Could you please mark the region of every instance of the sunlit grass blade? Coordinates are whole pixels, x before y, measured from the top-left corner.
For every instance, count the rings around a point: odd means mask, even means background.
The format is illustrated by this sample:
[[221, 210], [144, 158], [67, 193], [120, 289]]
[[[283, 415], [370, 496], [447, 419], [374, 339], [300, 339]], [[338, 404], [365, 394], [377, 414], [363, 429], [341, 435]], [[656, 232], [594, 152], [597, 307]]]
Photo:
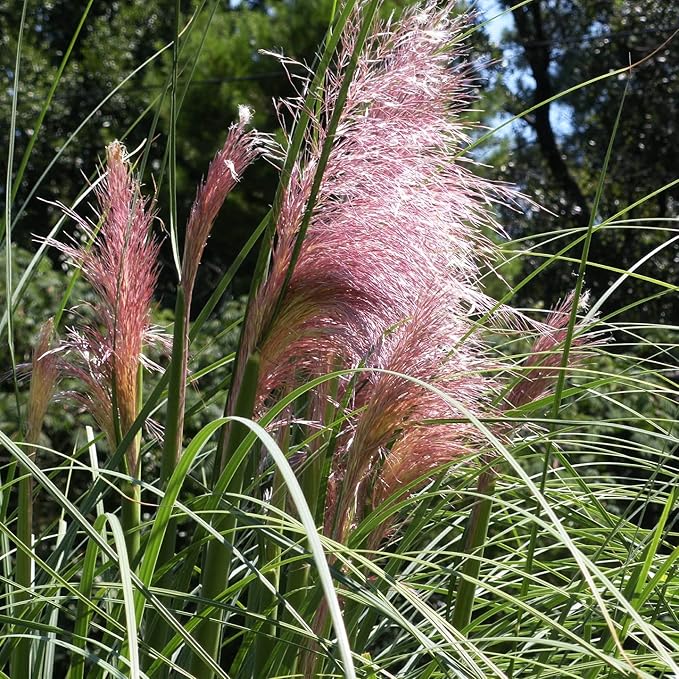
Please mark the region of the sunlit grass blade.
[[[604, 186], [619, 123], [621, 119], [627, 88], [621, 99], [600, 174], [592, 207], [587, 230], [584, 235], [581, 258], [574, 293], [574, 301], [567, 329], [566, 337], [564, 341], [561, 368], [558, 373], [555, 388], [551, 416], [554, 421], [558, 418], [562, 400], [562, 394], [565, 384], [569, 355], [571, 350], [576, 323], [580, 297], [583, 293], [585, 274], [589, 257], [589, 253]], [[547, 448], [545, 452], [540, 481], [540, 493], [544, 493], [548, 471], [552, 457], [552, 441], [548, 441]], [[526, 573], [531, 574], [533, 556], [536, 548], [537, 532], [537, 523], [532, 530], [526, 558]], [[622, 651], [612, 624], [610, 626], [612, 637]], [[521, 623], [521, 614], [519, 614], [516, 625], [519, 630]], [[536, 504], [536, 515], [539, 515], [540, 507]]]
[[122, 588], [125, 631], [123, 647], [121, 654], [124, 660], [128, 660], [130, 677], [134, 679], [138, 679], [141, 675], [139, 657], [137, 630], [134, 602], [134, 594], [131, 575], [131, 567], [128, 557], [127, 541], [120, 522], [115, 515], [108, 513], [105, 516], [111, 530], [117, 555]]
[[[225, 589], [232, 567], [232, 552], [230, 548], [212, 540], [207, 546], [201, 576], [201, 592], [204, 598], [209, 600], [217, 596]], [[241, 418], [252, 415], [255, 401], [260, 362], [256, 354], [249, 357], [245, 366], [243, 382], [236, 399], [235, 412]], [[196, 635], [201, 646], [216, 660], [219, 656], [221, 632], [221, 622], [219, 616], [215, 619], [206, 620], [198, 628]], [[237, 419], [232, 424], [227, 436], [223, 435], [221, 440], [226, 439], [225, 460], [230, 461], [246, 436], [247, 428]], [[241, 462], [236, 471], [228, 488], [231, 493], [239, 494], [242, 490], [246, 465]], [[216, 522], [216, 528], [220, 533], [234, 530], [236, 525], [236, 514], [229, 514]], [[209, 672], [200, 659], [194, 658], [192, 670], [196, 675], [203, 674], [209, 679]]]
[[356, 677], [351, 650], [334, 584], [326, 558], [316, 527], [314, 518], [309, 509], [303, 492], [291, 467], [285, 456], [270, 435], [258, 425], [253, 422], [239, 418], [234, 418], [253, 431], [266, 449], [280, 472], [290, 497], [295, 506], [304, 527], [309, 545], [319, 576], [321, 585], [337, 639], [338, 651], [343, 663], [343, 676], [347, 679], [352, 679]]

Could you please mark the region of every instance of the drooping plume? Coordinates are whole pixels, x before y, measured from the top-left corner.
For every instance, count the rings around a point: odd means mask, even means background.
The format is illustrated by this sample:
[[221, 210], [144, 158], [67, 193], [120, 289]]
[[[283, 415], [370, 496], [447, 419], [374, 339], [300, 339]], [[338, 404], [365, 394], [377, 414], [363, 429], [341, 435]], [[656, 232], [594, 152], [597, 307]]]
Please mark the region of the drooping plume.
[[[402, 488], [453, 460], [478, 451], [483, 444], [483, 436], [466, 420], [469, 416], [482, 417], [491, 411], [490, 394], [494, 383], [489, 374], [494, 365], [479, 342], [471, 336], [464, 343], [454, 344], [470, 327], [466, 318], [453, 315], [443, 306], [439, 295], [430, 293], [419, 302], [416, 314], [389, 333], [375, 350], [353, 404], [359, 411], [351, 437], [338, 449], [333, 466], [334, 479], [341, 479], [337, 502], [328, 506], [328, 518], [339, 517], [335, 524], [334, 537], [342, 541], [352, 524], [360, 519], [364, 511], [379, 504]], [[437, 421], [457, 420], [449, 424], [431, 424]]]

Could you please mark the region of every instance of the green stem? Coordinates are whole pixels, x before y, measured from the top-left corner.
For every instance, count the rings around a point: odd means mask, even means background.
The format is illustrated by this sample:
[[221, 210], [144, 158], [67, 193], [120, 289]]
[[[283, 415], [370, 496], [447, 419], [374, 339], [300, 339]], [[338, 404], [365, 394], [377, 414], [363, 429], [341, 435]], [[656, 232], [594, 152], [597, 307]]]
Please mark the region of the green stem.
[[[19, 488], [17, 528], [17, 539], [32, 551], [33, 515], [32, 497], [33, 493], [33, 479], [28, 469], [21, 467], [22, 477], [19, 481]], [[15, 597], [15, 606], [13, 615], [17, 619], [21, 619], [24, 612], [28, 610], [28, 603], [31, 598], [29, 591], [33, 578], [33, 560], [31, 554], [17, 548], [16, 557], [16, 582], [19, 588]], [[30, 638], [22, 638], [17, 643], [11, 662], [12, 676], [19, 677], [31, 677], [30, 658], [32, 642]], [[31, 446], [28, 457], [35, 458], [35, 448]]]
[[[325, 430], [324, 436], [318, 438], [316, 444], [311, 449], [307, 462], [303, 467], [301, 474], [300, 483], [311, 512], [318, 523], [323, 515], [323, 508], [320, 501], [326, 499], [322, 497], [321, 488], [327, 484], [327, 479], [322, 479], [326, 456], [331, 449], [331, 443], [335, 430], [331, 427]], [[330, 396], [326, 402], [323, 414], [323, 423], [333, 423], [336, 413], [335, 403], [338, 395], [339, 378], [334, 378], [326, 387]], [[342, 369], [338, 361], [334, 369]]]
[[[182, 449], [186, 387], [188, 364], [188, 305], [186, 301], [183, 285], [177, 287], [172, 353], [169, 369], [168, 398], [165, 425], [165, 434], [160, 466], [160, 488], [164, 491], [180, 457]], [[174, 558], [176, 548], [176, 519], [170, 518], [161, 546], [157, 563], [158, 570], [162, 568]], [[169, 629], [157, 615], [150, 615], [148, 627], [148, 642], [150, 647], [160, 652], [168, 641]], [[171, 586], [169, 572], [159, 583], [161, 587]]]
[[[376, 0], [372, 0], [364, 6], [361, 25], [348, 63], [345, 67], [341, 83], [326, 130], [326, 134], [317, 163], [312, 184], [306, 204], [305, 209], [290, 257], [290, 262], [273, 311], [269, 319], [269, 327], [272, 325], [280, 310], [298, 259], [301, 253], [303, 243], [314, 213], [316, 203], [320, 192], [325, 171], [335, 140], [336, 133], [348, 95], [350, 86], [369, 32], [373, 25], [374, 18], [380, 3]], [[328, 43], [332, 43], [335, 38], [332, 33], [332, 26]], [[268, 332], [269, 328], [265, 328], [264, 335]], [[345, 5], [350, 6], [352, 2]]]
[[[629, 85], [627, 80], [611, 134], [599, 178], [586, 232], [582, 237], [583, 245], [573, 298], [572, 309], [563, 346], [563, 351], [560, 369], [557, 374], [557, 381], [555, 385], [551, 419], [556, 422], [560, 411], [569, 359], [577, 319], [578, 303], [582, 294], [589, 257], [589, 253], [595, 230], [595, 225], [604, 188], [608, 168], [612, 155], [616, 135]], [[537, 548], [538, 522], [541, 512], [540, 498], [536, 496], [535, 513], [535, 520], [532, 525], [525, 563], [526, 576], [523, 578], [520, 597], [525, 600], [529, 589], [529, 577], [532, 573], [535, 552]], [[547, 449], [544, 457], [539, 489], [541, 498], [544, 495], [554, 447], [553, 440], [550, 436], [547, 440]], [[518, 611], [514, 637], [519, 639], [524, 611], [521, 607]], [[514, 676], [514, 654], [512, 652], [507, 674], [510, 678]], [[555, 425], [551, 424], [551, 429], [554, 430]]]
[[[260, 562], [262, 566], [276, 564], [275, 568], [268, 569], [264, 576], [273, 587], [273, 592], [259, 582], [254, 583], [250, 591], [258, 591], [255, 610], [261, 615], [265, 617], [266, 621], [260, 624], [254, 643], [252, 678], [256, 679], [267, 676], [266, 669], [271, 657], [277, 638], [276, 639], [278, 613], [276, 604], [277, 600], [276, 592], [280, 591], [280, 563], [281, 549], [279, 544], [274, 540], [267, 537], [263, 532], [259, 534], [259, 544]], [[284, 508], [286, 496], [286, 488], [279, 470], [274, 471], [271, 506], [280, 509]], [[276, 530], [273, 526], [270, 530]]]
[[[140, 453], [141, 447], [141, 430], [135, 436], [130, 446], [126, 459], [127, 468], [125, 471], [132, 477], [130, 481], [126, 481], [121, 484], [122, 499], [121, 504], [121, 524], [124, 531], [129, 563], [134, 567], [140, 553], [141, 521], [141, 457]], [[138, 414], [143, 392], [143, 368], [140, 362], [138, 367], [137, 378], [137, 386], [135, 415]], [[114, 402], [114, 413], [118, 410]]]
[[[317, 439], [299, 473], [300, 484], [311, 513], [315, 517], [317, 524], [322, 523], [322, 513], [319, 509], [322, 494], [321, 488], [327, 484], [327, 479], [322, 480], [326, 452], [330, 449], [330, 440], [334, 431], [330, 429], [326, 436]], [[291, 564], [288, 570], [288, 575], [286, 583], [286, 598], [291, 607], [299, 611], [308, 595], [307, 589], [309, 580], [310, 568], [310, 562], [306, 559]], [[325, 409], [323, 422], [328, 423], [333, 421], [336, 408], [332, 405], [337, 395], [338, 380], [336, 379], [328, 386], [333, 398], [328, 399]], [[291, 623], [295, 622], [290, 614], [286, 619]], [[312, 413], [310, 419], [314, 419]]]
[[[377, 607], [366, 607], [362, 602], [358, 602], [352, 599], [347, 599], [345, 606], [345, 618], [353, 648], [360, 649], [366, 648], [370, 634], [378, 623], [380, 613]], [[399, 553], [404, 554], [415, 548], [422, 531], [426, 531], [432, 511], [432, 496], [419, 501], [408, 528], [403, 534], [399, 541]], [[373, 586], [378, 593], [386, 596], [393, 580], [397, 578], [402, 566], [402, 560], [400, 556], [391, 556], [387, 561], [384, 567], [385, 578], [378, 578]], [[445, 474], [440, 474], [432, 489], [432, 494], [436, 494], [444, 481]], [[353, 549], [363, 549], [363, 539], [352, 538], [349, 547]], [[378, 544], [377, 535], [374, 539], [371, 533], [367, 540]], [[382, 525], [378, 525], [377, 531], [383, 533]]]
[[[208, 601], [217, 600], [226, 587], [230, 574], [233, 550], [230, 544], [211, 539], [207, 547], [201, 580], [201, 596]], [[239, 393], [236, 401], [234, 415], [246, 418], [252, 417], [257, 389], [260, 364], [259, 354], [253, 353], [247, 360]], [[202, 647], [215, 661], [219, 662], [222, 623], [220, 611], [214, 611], [209, 619], [204, 620], [196, 629], [195, 638]], [[250, 430], [244, 425], [235, 421], [220, 441], [219, 447], [224, 449], [224, 455], [220, 456], [225, 462], [230, 459]], [[228, 539], [233, 540], [237, 521], [235, 512], [219, 514], [212, 525], [222, 535], [228, 534]], [[193, 675], [202, 679], [211, 679], [214, 675], [212, 669], [197, 656], [193, 654], [190, 671]], [[242, 490], [247, 457], [235, 473], [227, 490], [228, 493], [239, 494]]]
[[[99, 547], [95, 541], [88, 541], [84, 559], [82, 563], [82, 569], [79, 590], [86, 597], [78, 601], [73, 633], [73, 642], [76, 647], [84, 651], [86, 647], [88, 630], [92, 619], [94, 606], [85, 604], [85, 601], [94, 599], [92, 592], [96, 571], [96, 563]], [[85, 654], [73, 653], [66, 679], [85, 679]], [[106, 521], [106, 516], [102, 514], [97, 517], [94, 524], [94, 529], [101, 534], [105, 534], [104, 529]]]
[[188, 361], [188, 340], [185, 295], [183, 286], [179, 285], [177, 289], [172, 352], [169, 374], [167, 412], [165, 424], [165, 434], [160, 467], [160, 478], [161, 488], [165, 488], [180, 457], [183, 435], [184, 412], [186, 383], [186, 373]]
[[[642, 607], [646, 600], [643, 593], [650, 572], [656, 560], [668, 519], [676, 504], [679, 499], [679, 486], [673, 486], [657, 524], [651, 535], [647, 545], [643, 552], [642, 558], [630, 576], [623, 593], [626, 598], [637, 612], [641, 612]], [[597, 645], [607, 654], [613, 652], [616, 644], [609, 628], [605, 628]], [[624, 644], [634, 619], [627, 614], [618, 633], [619, 644]], [[586, 675], [586, 679], [596, 679], [603, 668], [596, 666]], [[611, 668], [608, 674], [609, 679], [613, 677]]]
[[476, 586], [475, 582], [479, 576], [481, 561], [487, 536], [492, 504], [492, 495], [495, 484], [494, 473], [492, 469], [486, 469], [480, 475], [477, 482], [477, 491], [480, 496], [474, 505], [471, 513], [464, 545], [464, 552], [471, 557], [464, 562], [458, 576], [459, 583], [453, 615], [453, 624], [460, 632], [470, 624], [475, 596]]
[[126, 482], [122, 484], [121, 490], [123, 494], [121, 509], [121, 523], [125, 532], [125, 540], [130, 563], [133, 563], [140, 551], [141, 498], [141, 487], [138, 483], [130, 482]]

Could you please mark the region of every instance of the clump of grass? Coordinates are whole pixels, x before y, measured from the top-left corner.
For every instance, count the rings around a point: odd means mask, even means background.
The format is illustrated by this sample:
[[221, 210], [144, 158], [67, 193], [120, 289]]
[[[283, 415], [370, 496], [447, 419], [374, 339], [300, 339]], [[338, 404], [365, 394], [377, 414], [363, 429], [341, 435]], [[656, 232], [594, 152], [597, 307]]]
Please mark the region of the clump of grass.
[[[588, 255], [584, 248], [576, 290], [542, 320], [491, 299], [483, 288], [484, 269], [503, 266], [488, 231], [499, 233], [492, 204], [514, 200], [513, 190], [480, 179], [464, 156], [472, 130], [464, 116], [475, 95], [463, 44], [469, 18], [454, 15], [454, 4], [428, 2], [387, 23], [376, 20], [379, 1], [345, 2], [333, 18], [315, 73], [300, 88], [298, 99], [279, 103], [293, 114], [293, 128], [285, 133], [280, 184], [271, 210], [238, 259], [263, 236], [237, 352], [200, 372], [202, 376], [231, 362], [231, 379], [216, 390], [225, 412], [189, 440], [183, 435], [191, 344], [235, 271], [230, 268], [216, 295], [190, 328], [196, 274], [217, 213], [249, 165], [263, 155], [280, 162], [270, 138], [247, 128], [250, 113], [244, 108], [209, 168], [190, 213], [180, 265], [171, 358], [154, 391], [143, 398], [144, 349], [160, 339], [150, 320], [159, 263], [153, 202], [145, 198], [121, 143], [107, 147], [106, 172], [96, 184], [99, 220], [93, 225], [68, 209], [85, 234], [84, 245], [49, 239], [81, 269], [97, 297], [87, 322], [81, 313], [56, 347], [49, 324], [36, 342], [24, 449], [1, 433], [0, 441], [20, 467], [17, 527], [6, 493], [1, 504], [6, 617], [0, 663], [15, 675], [53, 677], [55, 646], [65, 657], [68, 676], [321, 677], [438, 676], [662, 676], [677, 672], [675, 531], [673, 391], [662, 365], [618, 358], [601, 339], [611, 324], [584, 310], [581, 293]], [[99, 462], [100, 438], [75, 451], [54, 451], [61, 463], [43, 470], [34, 457], [45, 412], [59, 373], [74, 381], [65, 395], [89, 413], [111, 455]], [[30, 510], [34, 486], [61, 506], [61, 524], [34, 539]], [[141, 426], [166, 401], [163, 441], [142, 442]], [[623, 409], [593, 431], [585, 410], [602, 399]], [[619, 506], [658, 508], [658, 523], [644, 530]], [[60, 481], [85, 469], [95, 482], [78, 497]], [[160, 455], [160, 479], [145, 480], [140, 465], [144, 452]], [[653, 400], [657, 414], [638, 413], [625, 402], [631, 393]], [[622, 485], [605, 468], [609, 459], [623, 465], [631, 474]], [[176, 541], [178, 520], [190, 531], [186, 545]], [[594, 225], [563, 252], [594, 234]]]

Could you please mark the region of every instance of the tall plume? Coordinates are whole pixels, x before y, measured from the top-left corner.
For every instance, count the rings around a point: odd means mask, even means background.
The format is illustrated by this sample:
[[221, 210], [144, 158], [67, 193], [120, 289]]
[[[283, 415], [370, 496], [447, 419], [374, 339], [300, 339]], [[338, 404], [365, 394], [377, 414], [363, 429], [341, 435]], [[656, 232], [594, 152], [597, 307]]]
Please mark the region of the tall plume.
[[[386, 329], [412, 315], [424, 290], [437, 289], [453, 296], [457, 314], [466, 315], [467, 308], [489, 308], [490, 302], [476, 287], [479, 265], [490, 246], [480, 227], [496, 227], [488, 209], [492, 196], [501, 197], [499, 189], [475, 176], [455, 155], [466, 142], [466, 126], [461, 117], [471, 98], [469, 67], [459, 61], [459, 47], [451, 47], [465, 20], [449, 18], [452, 5], [439, 9], [431, 2], [421, 12], [408, 12], [398, 24], [377, 25], [360, 57], [335, 136], [311, 222], [286, 290], [282, 290], [327, 130], [325, 124], [337, 104], [338, 91], [358, 32], [358, 15], [349, 28], [311, 125], [305, 148], [294, 167], [282, 201], [270, 276], [259, 293], [245, 331], [244, 356], [257, 347], [262, 355], [261, 395], [295, 383], [302, 377], [326, 371], [329, 363], [353, 367], [368, 355]], [[285, 104], [299, 116], [301, 103], [295, 101]]]
[[[99, 217], [96, 225], [69, 211], [79, 224], [89, 244], [83, 245], [50, 241], [80, 266], [85, 277], [93, 287], [97, 300], [90, 308], [92, 321], [79, 328], [70, 328], [62, 350], [66, 372], [82, 382], [84, 389], [72, 395], [88, 409], [113, 445], [128, 431], [137, 415], [138, 404], [137, 391], [139, 365], [143, 360], [142, 351], [145, 343], [159, 340], [150, 323], [150, 312], [158, 271], [159, 242], [152, 233], [153, 210], [141, 193], [140, 183], [133, 177], [123, 146], [114, 141], [106, 150], [106, 172], [96, 189]], [[128, 455], [128, 470], [135, 475], [138, 462], [131, 451]]]
[[[361, 52], [336, 131], [308, 227], [291, 274], [293, 255], [328, 131], [359, 31], [360, 12], [348, 23], [336, 61], [311, 116], [310, 129], [282, 196], [269, 275], [259, 290], [245, 326], [239, 365], [255, 351], [261, 355], [258, 407], [313, 377], [338, 368], [361, 369], [361, 375], [342, 383], [336, 398], [354, 411], [337, 439], [326, 500], [326, 532], [343, 541], [365, 512], [454, 460], [487, 450], [487, 442], [471, 421], [501, 414], [495, 406], [508, 367], [491, 356], [473, 319], [497, 305], [483, 292], [479, 271], [498, 254], [485, 234], [498, 228], [491, 211], [493, 203], [513, 200], [512, 190], [476, 176], [464, 154], [469, 128], [463, 117], [473, 98], [471, 70], [459, 41], [469, 17], [453, 15], [454, 2], [428, 2], [422, 9], [406, 10], [398, 22], [377, 23]], [[564, 307], [540, 327], [542, 340], [554, 347], [563, 329]], [[513, 397], [532, 400], [548, 386], [541, 373], [533, 376]], [[505, 329], [507, 322], [525, 329], [527, 320], [514, 310], [502, 308], [489, 321]], [[283, 103], [299, 120], [303, 97]], [[497, 426], [496, 435], [509, 438], [511, 430]], [[318, 390], [314, 397], [327, 400], [327, 391]], [[323, 404], [311, 406], [309, 412], [323, 412]]]
[[[490, 396], [498, 389], [496, 361], [491, 361], [470, 318], [495, 304], [482, 291], [478, 278], [483, 261], [494, 257], [493, 246], [483, 233], [497, 228], [490, 209], [494, 202], [511, 199], [511, 191], [475, 176], [462, 156], [469, 129], [461, 116], [473, 99], [470, 65], [463, 60], [458, 36], [467, 25], [466, 17], [452, 18], [453, 2], [440, 7], [432, 1], [418, 12], [407, 10], [398, 23], [376, 24], [362, 51], [340, 118], [308, 227], [291, 274], [290, 267], [332, 117], [359, 30], [360, 12], [349, 22], [339, 53], [314, 110], [303, 149], [295, 162], [281, 200], [269, 276], [257, 294], [246, 323], [238, 364], [241, 369], [254, 351], [261, 355], [258, 407], [312, 377], [339, 368], [364, 368], [364, 374], [340, 384], [338, 398], [360, 414], [349, 418], [338, 438], [327, 491], [325, 531], [342, 541], [366, 510], [449, 462], [479, 449], [482, 436], [464, 419], [469, 412], [478, 418], [492, 411]], [[309, 412], [324, 413], [328, 393], [322, 389], [315, 391]], [[283, 103], [299, 120], [302, 98]], [[432, 427], [429, 420], [458, 421]], [[438, 393], [424, 387], [423, 382], [434, 385]], [[237, 389], [242, 373], [233, 377]]]

